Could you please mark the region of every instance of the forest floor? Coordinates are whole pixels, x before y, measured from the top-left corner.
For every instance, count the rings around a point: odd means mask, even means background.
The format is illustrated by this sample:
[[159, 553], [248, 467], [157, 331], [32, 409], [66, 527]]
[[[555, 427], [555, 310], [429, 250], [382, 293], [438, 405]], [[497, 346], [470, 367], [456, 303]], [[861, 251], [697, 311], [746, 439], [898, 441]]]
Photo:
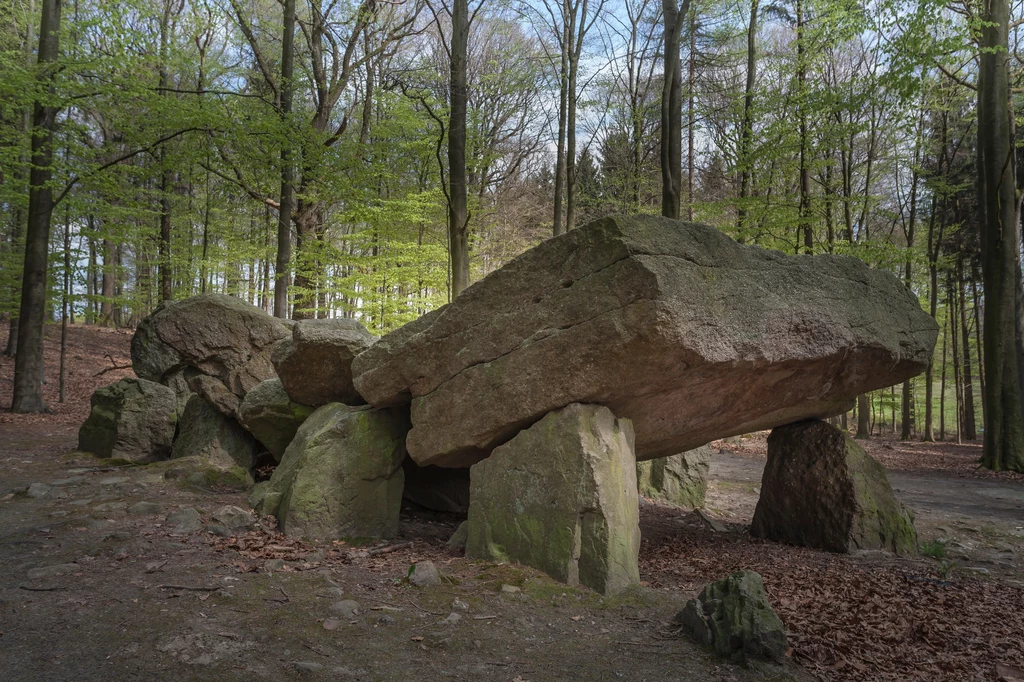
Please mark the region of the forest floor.
[[[895, 492], [914, 510], [921, 542], [937, 557], [899, 558], [872, 552], [843, 556], [756, 541], [746, 533], [758, 494], [765, 453], [764, 434], [716, 444], [706, 515], [646, 501], [641, 504], [641, 588], [613, 599], [557, 584], [531, 569], [469, 561], [444, 544], [461, 519], [403, 508], [400, 536], [384, 546], [312, 545], [284, 538], [268, 526], [226, 539], [201, 530], [178, 533], [164, 519], [173, 511], [194, 507], [205, 520], [222, 504], [244, 505], [243, 494], [189, 489], [164, 476], [167, 464], [112, 470], [73, 452], [78, 424], [86, 417], [90, 391], [132, 372], [104, 368], [128, 364], [129, 333], [74, 327], [69, 332], [68, 402], [56, 404], [58, 328], [47, 333], [48, 393], [55, 415], [13, 415], [0, 409], [0, 670], [9, 680], [170, 680], [292, 679], [545, 681], [550, 680], [1024, 680], [1024, 477], [978, 471], [976, 445], [902, 443], [892, 438], [867, 441], [868, 450], [888, 467]], [[680, 635], [671, 618], [705, 583], [742, 568], [758, 570], [791, 638], [787, 665], [743, 668], [715, 660]], [[446, 578], [441, 587], [415, 588], [405, 580], [412, 562], [432, 559]], [[0, 358], [0, 401], [9, 401], [13, 362]], [[330, 608], [341, 599], [358, 602], [357, 610], [341, 617]], [[23, 492], [33, 483], [46, 484], [40, 497]]]

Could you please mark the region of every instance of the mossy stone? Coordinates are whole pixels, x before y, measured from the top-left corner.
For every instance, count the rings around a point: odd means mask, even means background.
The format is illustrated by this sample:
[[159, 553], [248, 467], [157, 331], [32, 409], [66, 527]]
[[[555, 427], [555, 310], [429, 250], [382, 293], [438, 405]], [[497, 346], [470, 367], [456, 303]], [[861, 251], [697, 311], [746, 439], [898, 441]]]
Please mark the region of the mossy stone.
[[376, 409], [330, 403], [317, 409], [300, 427], [267, 485], [255, 497], [260, 513], [276, 513], [281, 528], [287, 534], [321, 540], [354, 537], [376, 538], [394, 536], [397, 532], [403, 485], [402, 461], [405, 457], [405, 436], [409, 428], [408, 409], [404, 407]]
[[538, 569], [569, 585], [580, 584], [607, 595], [639, 583], [637, 560], [639, 547], [638, 503], [632, 427], [628, 420], [617, 419], [606, 407], [575, 404], [551, 413], [494, 451], [489, 458], [471, 467], [471, 491], [467, 530], [466, 556], [495, 561], [515, 561]]

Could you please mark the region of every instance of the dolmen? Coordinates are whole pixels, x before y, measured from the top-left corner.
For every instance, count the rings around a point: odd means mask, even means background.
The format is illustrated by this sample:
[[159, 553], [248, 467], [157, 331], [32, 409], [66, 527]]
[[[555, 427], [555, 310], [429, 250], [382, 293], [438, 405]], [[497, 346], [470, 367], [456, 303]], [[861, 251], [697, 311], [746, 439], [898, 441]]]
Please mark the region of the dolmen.
[[[132, 346], [137, 376], [174, 389], [181, 415], [194, 395], [212, 407], [207, 411], [238, 423], [266, 455], [280, 462], [270, 481], [257, 486], [250, 500], [260, 511], [276, 515], [286, 531], [313, 537], [388, 536], [396, 530], [401, 490], [409, 500], [448, 511], [467, 512], [466, 553], [480, 558], [517, 561], [607, 594], [638, 584], [638, 492], [689, 506], [701, 505], [709, 452], [701, 447], [714, 439], [817, 420], [847, 412], [858, 395], [903, 381], [927, 369], [938, 328], [899, 279], [849, 256], [791, 256], [737, 243], [713, 227], [648, 216], [611, 216], [541, 243], [465, 290], [450, 303], [376, 340], [354, 320], [282, 322], [243, 302], [208, 296], [163, 306], [141, 325]], [[792, 518], [791, 510], [759, 507], [762, 536], [794, 542], [771, 528]], [[847, 495], [849, 510], [878, 507], [888, 483], [865, 496]], [[858, 548], [862, 522], [854, 520], [834, 532], [847, 539], [830, 549]], [[861, 461], [858, 454], [820, 457], [812, 453], [797, 461]], [[906, 546], [883, 532], [875, 545]], [[780, 448], [804, 447], [797, 431]], [[835, 441], [828, 452], [848, 452], [845, 442]]]

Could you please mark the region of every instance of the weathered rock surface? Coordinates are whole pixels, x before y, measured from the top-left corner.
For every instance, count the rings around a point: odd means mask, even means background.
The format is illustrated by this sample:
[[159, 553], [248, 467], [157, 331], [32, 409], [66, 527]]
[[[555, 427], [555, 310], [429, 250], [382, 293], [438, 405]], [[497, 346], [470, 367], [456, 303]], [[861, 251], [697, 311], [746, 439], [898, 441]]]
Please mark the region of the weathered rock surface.
[[179, 433], [173, 444], [172, 458], [197, 457], [215, 467], [226, 470], [236, 466], [250, 473], [254, 467], [261, 448], [258, 442], [235, 419], [225, 416], [198, 395], [193, 395], [188, 401], [179, 421]]
[[409, 583], [418, 587], [426, 587], [440, 585], [442, 581], [440, 574], [433, 562], [429, 561], [420, 561], [412, 565], [409, 574]]
[[330, 403], [319, 408], [302, 424], [267, 485], [254, 492], [250, 500], [261, 514], [275, 514], [285, 534], [316, 539], [336, 539], [346, 537], [389, 537], [397, 532], [403, 485], [402, 461], [406, 455], [404, 443], [408, 427], [408, 411], [404, 407], [379, 409], [346, 406], [340, 403]]
[[901, 554], [916, 554], [917, 540], [912, 515], [894, 495], [885, 468], [865, 452], [861, 446], [837, 428], [818, 420], [810, 420], [773, 429], [768, 440], [768, 459], [763, 475], [760, 495], [750, 531], [756, 537], [837, 552], [848, 552], [858, 549], [882, 549]]
[[280, 461], [287, 447], [294, 437], [299, 427], [313, 412], [314, 408], [294, 402], [284, 390], [280, 379], [269, 379], [258, 384], [246, 394], [237, 411], [239, 422]]
[[639, 583], [637, 558], [640, 540], [637, 491], [632, 429], [628, 420], [618, 419], [604, 406], [574, 404], [550, 414], [494, 451], [491, 457], [471, 467], [471, 500], [468, 517], [466, 555], [472, 558], [517, 562], [537, 568], [570, 585], [581, 584], [607, 595]]
[[674, 505], [690, 508], [697, 508], [703, 506], [708, 484], [707, 478], [712, 450], [708, 445], [669, 457], [637, 462], [638, 493], [645, 497], [662, 500]]
[[296, 402], [316, 407], [332, 402], [339, 402], [350, 405], [362, 405], [366, 402], [353, 386], [351, 365], [354, 358], [378, 340], [357, 321], [346, 319], [301, 320], [294, 325], [291, 338], [281, 342], [273, 349], [272, 360], [285, 391]]
[[354, 386], [369, 403], [380, 406], [412, 401], [409, 453], [420, 465], [468, 466], [549, 412], [575, 402], [601, 404], [634, 423], [638, 459], [667, 456], [693, 449], [716, 438], [843, 412], [858, 394], [901, 381], [926, 369], [938, 327], [899, 280], [854, 258], [837, 256], [796, 257], [738, 244], [714, 228], [653, 217], [609, 217], [540, 244], [463, 292], [453, 302], [383, 337], [353, 360]]
[[676, 621], [682, 625], [685, 632], [700, 644], [711, 647], [719, 655], [745, 661], [747, 656], [781, 663], [784, 659], [787, 640], [783, 623], [769, 604], [761, 576], [753, 571], [741, 571], [721, 580], [707, 585], [695, 599], [691, 599], [676, 617]]
[[139, 377], [170, 386], [183, 396], [190, 392], [199, 392], [223, 413], [231, 415], [246, 392], [262, 381], [275, 376], [270, 356], [273, 345], [290, 335], [289, 327], [262, 310], [234, 297], [220, 294], [205, 294], [177, 302], [161, 304], [154, 313], [141, 322], [132, 340], [131, 349], [133, 369]]
[[79, 429], [78, 448], [104, 458], [116, 458], [139, 463], [144, 463], [165, 459], [170, 456], [178, 415], [176, 397], [172, 389], [154, 382], [141, 379], [123, 379], [113, 384], [99, 389], [92, 395], [90, 415]]
[[444, 468], [432, 466], [420, 467], [409, 457], [403, 463], [405, 478], [403, 495], [405, 499], [423, 507], [436, 511], [464, 514], [468, 512], [470, 497], [470, 479], [469, 470], [465, 468], [459, 469]]

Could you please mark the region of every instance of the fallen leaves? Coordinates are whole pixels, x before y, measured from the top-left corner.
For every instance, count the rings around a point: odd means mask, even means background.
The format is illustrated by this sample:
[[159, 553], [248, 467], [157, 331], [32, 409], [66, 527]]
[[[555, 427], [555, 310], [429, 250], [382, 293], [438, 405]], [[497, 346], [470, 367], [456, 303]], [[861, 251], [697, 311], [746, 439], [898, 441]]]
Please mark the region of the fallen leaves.
[[[789, 631], [792, 658], [823, 679], [840, 681], [881, 680], [956, 680], [995, 679], [995, 662], [1007, 667], [1024, 666], [1024, 590], [997, 582], [970, 578], [943, 581], [928, 573], [929, 564], [881, 560], [877, 565], [865, 565], [847, 557], [752, 540], [744, 533], [715, 534], [666, 522], [660, 528], [671, 530], [658, 537], [649, 537], [641, 553], [641, 573], [655, 586], [697, 592], [703, 585], [744, 567], [761, 573], [771, 601]], [[684, 573], [674, 569], [683, 564], [695, 569]], [[651, 507], [647, 514], [663, 513]]]

